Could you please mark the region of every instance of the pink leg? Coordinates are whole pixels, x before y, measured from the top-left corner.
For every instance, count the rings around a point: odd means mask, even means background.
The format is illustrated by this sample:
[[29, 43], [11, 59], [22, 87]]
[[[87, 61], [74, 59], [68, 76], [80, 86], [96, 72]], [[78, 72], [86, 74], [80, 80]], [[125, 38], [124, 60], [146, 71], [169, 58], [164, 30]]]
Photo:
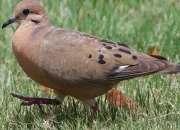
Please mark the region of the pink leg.
[[98, 103], [96, 102], [95, 101], [95, 106], [92, 106], [91, 109], [92, 109], [91, 114], [93, 120], [95, 120], [99, 111], [98, 107]]
[[11, 93], [12, 96], [19, 99], [24, 100], [21, 105], [26, 106], [30, 106], [34, 104], [38, 105], [39, 110], [42, 115], [44, 113], [42, 109], [41, 104], [52, 105], [59, 105], [60, 103], [61, 102], [56, 99], [41, 98], [29, 97], [22, 96], [14, 93]]

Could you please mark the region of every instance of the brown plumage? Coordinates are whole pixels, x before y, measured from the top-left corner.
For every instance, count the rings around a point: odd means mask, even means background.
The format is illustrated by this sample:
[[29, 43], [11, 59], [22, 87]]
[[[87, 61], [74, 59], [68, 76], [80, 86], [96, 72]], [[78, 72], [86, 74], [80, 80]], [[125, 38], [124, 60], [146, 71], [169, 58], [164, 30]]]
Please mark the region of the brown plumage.
[[[105, 93], [120, 81], [157, 73], [164, 74], [173, 74], [180, 73], [180, 69], [179, 65], [171, 64], [164, 58], [159, 56], [151, 56], [137, 51], [125, 44], [106, 40], [84, 33], [55, 27], [50, 24], [44, 9], [40, 4], [33, 0], [22, 0], [17, 5], [10, 20], [3, 24], [2, 28], [14, 22], [16, 22], [20, 24], [13, 37], [13, 50], [18, 62], [26, 74], [35, 81], [42, 85], [48, 86], [48, 87], [53, 89], [59, 101], [62, 102], [65, 96], [68, 95], [88, 103], [91, 107], [98, 107], [95, 102], [95, 97], [99, 96]], [[35, 103], [34, 99], [29, 105], [33, 104], [43, 103], [40, 98]], [[22, 99], [23, 98], [22, 97], [15, 96]], [[22, 100], [27, 101], [27, 98]], [[96, 108], [92, 110], [97, 110]]]

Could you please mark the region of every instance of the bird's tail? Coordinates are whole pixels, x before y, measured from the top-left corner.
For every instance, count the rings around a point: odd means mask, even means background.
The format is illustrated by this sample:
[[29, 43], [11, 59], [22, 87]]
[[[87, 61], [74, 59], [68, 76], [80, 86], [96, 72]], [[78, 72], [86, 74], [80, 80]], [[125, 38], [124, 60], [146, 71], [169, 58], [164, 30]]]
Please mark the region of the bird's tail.
[[158, 72], [158, 74], [176, 74], [180, 73], [180, 64], [170, 64], [168, 68], [167, 66], [167, 68], [163, 70]]

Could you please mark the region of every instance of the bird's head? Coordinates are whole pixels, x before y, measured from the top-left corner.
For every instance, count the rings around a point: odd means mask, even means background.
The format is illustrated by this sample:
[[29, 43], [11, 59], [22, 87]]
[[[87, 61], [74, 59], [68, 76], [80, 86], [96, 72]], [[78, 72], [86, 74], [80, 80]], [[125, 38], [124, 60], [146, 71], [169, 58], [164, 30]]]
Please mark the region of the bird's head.
[[13, 13], [12, 17], [2, 25], [2, 28], [4, 28], [9, 25], [15, 22], [19, 24], [20, 24], [24, 21], [29, 21], [35, 24], [41, 23], [43, 20], [47, 19], [46, 14], [44, 9], [39, 3], [34, 0], [21, 0], [16, 6]]

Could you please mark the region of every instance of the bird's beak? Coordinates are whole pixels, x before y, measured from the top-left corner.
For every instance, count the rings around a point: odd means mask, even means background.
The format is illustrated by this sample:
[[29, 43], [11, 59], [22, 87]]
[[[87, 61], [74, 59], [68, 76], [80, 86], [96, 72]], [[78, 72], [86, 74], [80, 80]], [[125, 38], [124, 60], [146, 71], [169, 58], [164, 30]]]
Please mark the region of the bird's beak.
[[2, 29], [15, 22], [16, 19], [13, 17], [12, 17], [2, 25]]

